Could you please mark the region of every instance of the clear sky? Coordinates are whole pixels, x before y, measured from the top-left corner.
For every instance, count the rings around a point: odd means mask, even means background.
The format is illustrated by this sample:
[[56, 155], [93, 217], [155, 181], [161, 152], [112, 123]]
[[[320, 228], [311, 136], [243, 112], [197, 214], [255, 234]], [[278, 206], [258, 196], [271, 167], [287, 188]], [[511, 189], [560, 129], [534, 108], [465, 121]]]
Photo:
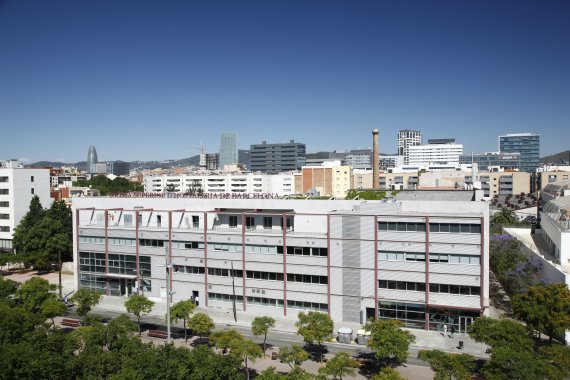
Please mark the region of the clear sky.
[[423, 130], [424, 139], [454, 137], [470, 152], [496, 151], [498, 134], [533, 131], [541, 134], [541, 156], [570, 149], [570, 1], [483, 0], [303, 1], [252, 1], [0, 0], [0, 159], [23, 158], [27, 161], [58, 160], [69, 162], [85, 160], [89, 145], [95, 145], [100, 160], [159, 160], [194, 156], [202, 143], [208, 152], [218, 152], [220, 131], [237, 131], [242, 150], [265, 139], [270, 143], [293, 140], [307, 144], [307, 152], [370, 147], [372, 128], [380, 129], [380, 150], [389, 153], [395, 152], [398, 129]]

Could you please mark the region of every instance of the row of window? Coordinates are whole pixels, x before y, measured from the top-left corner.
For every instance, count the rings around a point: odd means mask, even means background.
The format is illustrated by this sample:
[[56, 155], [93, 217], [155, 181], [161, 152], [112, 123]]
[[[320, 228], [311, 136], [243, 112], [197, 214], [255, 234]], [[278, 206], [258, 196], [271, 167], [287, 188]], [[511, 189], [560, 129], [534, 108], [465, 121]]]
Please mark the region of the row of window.
[[[480, 265], [480, 256], [465, 255], [445, 254], [429, 253], [429, 262], [435, 262], [457, 264]], [[378, 254], [379, 260], [384, 261], [407, 261], [424, 262], [426, 261], [426, 257], [425, 253], [392, 252], [384, 251], [379, 251]]]
[[82, 236], [80, 236], [79, 239], [80, 243], [99, 244], [104, 244], [106, 238], [102, 237]]
[[[327, 312], [328, 308], [327, 304], [318, 303], [302, 301], [288, 300], [286, 305], [291, 308], [301, 309], [314, 311]], [[255, 297], [247, 296], [247, 302], [251, 304], [266, 306], [283, 307], [285, 302], [281, 299], [276, 299], [261, 297]], [[234, 296], [229, 294], [215, 293], [208, 292], [208, 298], [213, 301], [232, 302]], [[243, 296], [237, 294], [235, 297], [236, 302], [243, 303]]]
[[[322, 284], [326, 285], [328, 282], [328, 277], [324, 276], [300, 274], [287, 273], [287, 282], [295, 282], [315, 284]], [[245, 272], [248, 279], [255, 279], [273, 281], [283, 281], [284, 277], [283, 273], [255, 271], [248, 271]], [[231, 276], [231, 269], [213, 268], [208, 268], [208, 275], [227, 277]], [[241, 278], [243, 274], [241, 270], [233, 270], [233, 277], [237, 277]]]
[[135, 239], [123, 238], [109, 238], [109, 243], [116, 246], [134, 246], [136, 245], [136, 241]]
[[199, 274], [203, 274], [205, 273], [205, 269], [204, 267], [186, 266], [178, 265], [174, 265], [173, 268], [173, 272], [178, 273]]
[[[440, 293], [468, 295], [480, 295], [480, 287], [460, 285], [439, 284], [435, 283], [429, 283], [429, 291], [432, 293]], [[391, 280], [379, 280], [379, 288], [384, 289], [396, 290], [415, 291], [426, 292], [426, 284], [422, 282], [390, 281]]]
[[[481, 232], [481, 228], [480, 224], [470, 224], [448, 223], [429, 223], [429, 231], [439, 233], [469, 233], [478, 234]], [[426, 223], [406, 222], [378, 222], [378, 229], [381, 231], [390, 231], [413, 232], [426, 232]]]

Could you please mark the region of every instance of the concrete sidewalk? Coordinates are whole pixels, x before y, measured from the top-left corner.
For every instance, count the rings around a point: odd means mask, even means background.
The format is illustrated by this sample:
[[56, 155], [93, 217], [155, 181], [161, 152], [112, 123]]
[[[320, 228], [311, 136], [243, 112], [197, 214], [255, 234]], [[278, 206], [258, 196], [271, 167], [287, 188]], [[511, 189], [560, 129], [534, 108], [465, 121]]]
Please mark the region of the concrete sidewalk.
[[[441, 332], [412, 329], [406, 329], [416, 336], [416, 342], [410, 346], [412, 352], [424, 349], [437, 349], [452, 353], [466, 353], [481, 358], [488, 358], [489, 356], [486, 352], [487, 346], [474, 341], [466, 334], [455, 334], [453, 338], [444, 337]], [[232, 310], [213, 308], [206, 308], [199, 306], [195, 312], [204, 312], [211, 316], [214, 321], [218, 326], [231, 327], [251, 328], [251, 321], [259, 315], [237, 311], [237, 322], [234, 321]], [[120, 297], [102, 296], [100, 303], [93, 308], [93, 313], [108, 311], [114, 313], [127, 313], [124, 304], [126, 298]], [[288, 333], [296, 334], [297, 330], [295, 326], [296, 318], [288, 317], [272, 316], [277, 321], [274, 330]], [[166, 301], [153, 299], [155, 305], [149, 316], [166, 324]], [[62, 274], [63, 295], [68, 294], [75, 289], [73, 275]], [[24, 282], [36, 273], [34, 272], [12, 274], [4, 272], [5, 277], [16, 281]], [[356, 332], [363, 326], [356, 323], [337, 323], [335, 325], [335, 337], [339, 327], [348, 327], [353, 329], [353, 340], [356, 336]], [[51, 283], [58, 284], [58, 273], [50, 273], [41, 276]], [[459, 341], [464, 341], [464, 349], [458, 349]], [[365, 347], [351, 343], [356, 347]]]
[[[490, 356], [486, 352], [487, 346], [483, 344], [475, 342], [466, 334], [454, 334], [453, 338], [446, 336], [439, 332], [414, 329], [405, 329], [412, 333], [416, 338], [416, 342], [410, 346], [413, 351], [428, 349], [436, 349], [452, 353], [464, 353], [473, 355], [479, 358], [487, 358]], [[218, 326], [231, 327], [251, 328], [251, 323], [255, 317], [259, 315], [237, 311], [237, 322], [234, 321], [233, 313], [231, 310], [212, 308], [205, 308], [200, 306], [196, 308], [195, 312], [203, 312], [211, 316], [214, 321]], [[127, 313], [124, 304], [126, 298], [119, 297], [103, 296], [100, 303], [94, 307], [93, 312], [102, 311], [100, 312], [108, 311], [118, 313]], [[286, 317], [272, 316], [276, 321], [274, 330], [287, 333], [296, 334], [297, 330], [295, 326], [296, 319]], [[156, 302], [151, 312], [148, 316], [166, 322], [166, 302]], [[363, 327], [359, 323], [335, 323], [335, 336], [339, 327], [348, 327], [353, 329], [353, 340], [356, 336], [356, 332]], [[458, 349], [459, 341], [464, 341], [463, 349]], [[352, 342], [353, 346], [364, 347]]]

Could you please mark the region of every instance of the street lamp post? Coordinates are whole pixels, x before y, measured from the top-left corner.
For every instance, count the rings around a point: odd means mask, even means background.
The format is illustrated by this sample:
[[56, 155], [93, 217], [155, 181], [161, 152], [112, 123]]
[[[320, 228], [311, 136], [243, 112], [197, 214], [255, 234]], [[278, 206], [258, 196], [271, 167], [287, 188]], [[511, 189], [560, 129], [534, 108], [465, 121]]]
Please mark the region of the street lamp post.
[[[167, 317], [166, 315], [167, 323], [167, 339], [166, 343], [169, 344], [171, 343], [171, 331], [170, 310], [170, 303], [171, 305], [170, 298], [175, 293], [171, 291], [170, 286], [170, 271], [173, 267], [170, 261], [170, 258], [168, 252], [168, 244], [169, 243], [165, 242], [165, 266], [164, 264], [165, 270], [166, 290], [167, 312]], [[161, 267], [164, 265], [158, 265]]]
[[231, 274], [232, 280], [233, 300], [233, 313], [235, 322], [237, 322], [236, 300], [235, 285], [234, 269], [233, 265], [233, 261], [231, 261]]

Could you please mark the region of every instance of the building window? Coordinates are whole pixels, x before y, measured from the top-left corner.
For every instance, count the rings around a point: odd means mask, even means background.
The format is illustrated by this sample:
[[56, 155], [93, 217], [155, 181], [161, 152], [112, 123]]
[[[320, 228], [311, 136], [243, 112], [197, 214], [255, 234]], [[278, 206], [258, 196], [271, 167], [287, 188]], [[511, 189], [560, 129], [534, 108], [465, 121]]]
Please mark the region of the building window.
[[0, 176], [0, 183], [4, 183], [8, 182], [8, 177], [6, 176]]
[[196, 215], [192, 216], [192, 228], [199, 228], [199, 216], [194, 216]]
[[164, 242], [163, 240], [149, 239], [140, 239], [139, 242], [140, 246], [155, 247], [164, 247]]
[[472, 286], [456, 285], [444, 284], [430, 283], [429, 288], [430, 293], [440, 293], [462, 295], [469, 295], [480, 296], [480, 287]]
[[441, 233], [463, 233], [480, 234], [481, 230], [480, 224], [471, 224], [437, 223], [430, 223], [430, 232]]
[[246, 228], [250, 229], [254, 229], [255, 227], [255, 218], [252, 216], [246, 216]]
[[173, 268], [173, 272], [177, 273], [196, 274], [204, 274], [205, 272], [205, 268], [203, 267], [190, 266], [174, 265]]
[[174, 241], [172, 242], [172, 246], [173, 248], [182, 249], [204, 249], [204, 243], [198, 242], [188, 242], [178, 241]]
[[10, 218], [10, 214], [0, 214], [0, 220], [9, 220]]
[[425, 292], [426, 287], [424, 282], [412, 282], [398, 281], [382, 280], [378, 280], [379, 288], [384, 289], [397, 290], [412, 291], [416, 291]]
[[291, 308], [308, 310], [313, 311], [327, 312], [328, 310], [328, 305], [326, 304], [303, 301], [287, 300], [287, 306]]
[[7, 201], [4, 201], [0, 202], [0, 207], [9, 207], [9, 202]]
[[31, 194], [34, 195], [35, 193], [35, 192], [34, 188], [31, 188]]
[[233, 296], [229, 294], [212, 293], [208, 293], [208, 299], [212, 301], [231, 302], [232, 302], [233, 298], [235, 297], [236, 302], [242, 303], [243, 301], [243, 296], [239, 295]]
[[157, 215], [156, 218], [157, 227], [161, 227], [162, 217], [161, 215]]
[[10, 232], [10, 227], [8, 226], [0, 226], [0, 232]]
[[31, 176], [30, 180], [32, 181], [30, 182], [34, 182], [34, 176]]
[[124, 216], [124, 225], [127, 227], [131, 227], [132, 225], [133, 218], [132, 215], [127, 214], [125, 215]]
[[9, 189], [0, 189], [0, 195], [8, 195], [9, 193]]
[[234, 215], [230, 215], [232, 216], [229, 216], [229, 227], [232, 228], [237, 228], [238, 224], [238, 217]]
[[254, 297], [248, 296], [247, 299], [248, 303], [255, 305], [281, 307], [284, 305], [284, 301], [280, 299], [275, 299], [259, 297]]
[[263, 220], [263, 225], [264, 229], [272, 229], [272, 224], [273, 218], [271, 217], [264, 217]]
[[103, 237], [82, 236], [81, 236], [79, 237], [79, 241], [80, 243], [95, 244], [104, 244], [105, 242], [105, 238]]
[[425, 232], [426, 228], [425, 227], [425, 223], [401, 222], [378, 222], [378, 229], [381, 231], [390, 231], [411, 232]]

